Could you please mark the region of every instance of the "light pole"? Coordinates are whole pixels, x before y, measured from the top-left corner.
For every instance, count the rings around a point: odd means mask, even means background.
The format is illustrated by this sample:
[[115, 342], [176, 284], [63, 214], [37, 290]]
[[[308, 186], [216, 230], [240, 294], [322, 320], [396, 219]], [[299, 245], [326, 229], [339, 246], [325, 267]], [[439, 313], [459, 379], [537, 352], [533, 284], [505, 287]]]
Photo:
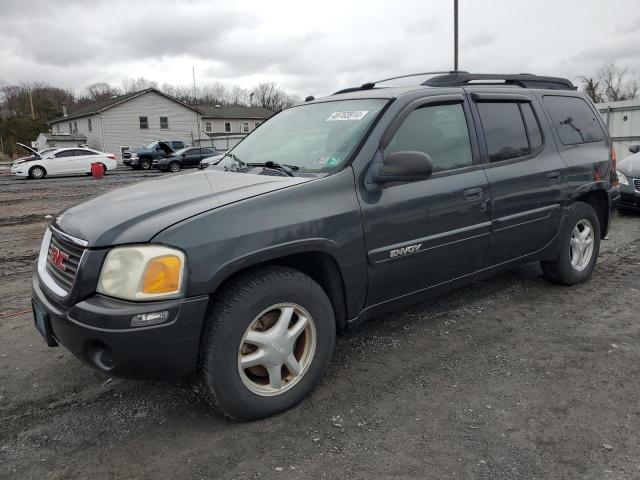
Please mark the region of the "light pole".
[[454, 70], [458, 72], [458, 0], [454, 0]]

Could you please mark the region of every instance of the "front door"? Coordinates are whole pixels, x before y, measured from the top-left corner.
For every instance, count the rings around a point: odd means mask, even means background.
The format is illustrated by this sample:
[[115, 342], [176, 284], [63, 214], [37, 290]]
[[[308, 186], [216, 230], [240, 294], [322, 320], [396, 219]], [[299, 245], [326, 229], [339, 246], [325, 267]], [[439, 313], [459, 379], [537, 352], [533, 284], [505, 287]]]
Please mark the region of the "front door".
[[365, 240], [369, 265], [369, 287], [367, 307], [411, 293], [421, 291], [469, 274], [482, 268], [490, 240], [491, 224], [488, 208], [488, 183], [482, 167], [478, 165], [477, 144], [470, 133], [470, 110], [462, 94], [450, 96], [438, 103], [438, 97], [430, 97], [414, 105], [401, 124], [389, 142], [378, 155], [387, 155], [396, 151], [420, 151], [428, 154], [434, 163], [434, 174], [427, 180], [408, 183], [391, 184], [372, 192], [362, 186], [361, 201]]

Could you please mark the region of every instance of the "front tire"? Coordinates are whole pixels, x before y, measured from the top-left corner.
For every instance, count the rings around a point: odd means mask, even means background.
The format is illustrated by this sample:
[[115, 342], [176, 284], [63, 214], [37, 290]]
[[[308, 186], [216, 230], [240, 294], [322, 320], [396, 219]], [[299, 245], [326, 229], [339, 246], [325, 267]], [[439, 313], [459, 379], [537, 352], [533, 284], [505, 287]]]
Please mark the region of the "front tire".
[[140, 159], [139, 164], [139, 168], [143, 170], [148, 170], [151, 168], [152, 164], [151, 160], [146, 158], [142, 159]]
[[46, 176], [46, 172], [44, 168], [39, 166], [33, 166], [29, 171], [29, 177], [33, 179], [41, 179], [45, 177]]
[[255, 420], [281, 412], [297, 404], [309, 394], [321, 378], [331, 358], [335, 342], [336, 328], [332, 305], [323, 289], [307, 275], [290, 268], [274, 266], [249, 272], [230, 282], [216, 297], [208, 319], [202, 346], [201, 375], [204, 397], [222, 414], [235, 420]]
[[588, 279], [593, 272], [599, 254], [600, 238], [600, 225], [598, 217], [592, 206], [583, 202], [575, 202], [565, 226], [558, 239], [561, 244], [559, 256], [555, 260], [541, 262], [543, 273], [546, 279], [553, 283], [568, 285], [575, 285]]
[[169, 170], [174, 173], [176, 173], [180, 171], [181, 167], [180, 163], [176, 161], [174, 161], [169, 164]]

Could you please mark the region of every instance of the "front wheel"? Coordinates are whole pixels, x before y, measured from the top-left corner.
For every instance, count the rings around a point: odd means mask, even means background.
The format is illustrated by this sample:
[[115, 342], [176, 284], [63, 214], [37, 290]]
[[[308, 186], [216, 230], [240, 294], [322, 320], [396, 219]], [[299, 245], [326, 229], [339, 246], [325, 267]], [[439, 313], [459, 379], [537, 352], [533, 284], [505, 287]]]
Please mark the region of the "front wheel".
[[180, 163], [176, 161], [174, 161], [169, 164], [169, 170], [174, 173], [176, 173], [180, 171], [181, 167]]
[[149, 159], [144, 158], [139, 161], [139, 168], [143, 170], [148, 170], [151, 168], [152, 164], [151, 160]]
[[573, 285], [587, 280], [593, 272], [599, 254], [600, 238], [600, 225], [598, 217], [592, 206], [583, 202], [576, 202], [572, 207], [572, 212], [567, 221], [565, 227], [559, 236], [558, 240], [561, 244], [559, 257], [552, 261], [543, 261], [541, 264], [544, 275], [550, 282], [567, 285]]
[[239, 420], [252, 420], [266, 417], [285, 410], [297, 404], [310, 393], [322, 376], [331, 358], [335, 341], [336, 329], [332, 305], [322, 288], [312, 279], [299, 271], [283, 267], [269, 267], [242, 275], [232, 282], [217, 296], [208, 321], [202, 348], [201, 378], [206, 399], [225, 416]]
[[37, 166], [33, 166], [29, 171], [29, 176], [33, 179], [41, 179], [45, 177], [46, 173], [46, 172], [43, 167]]

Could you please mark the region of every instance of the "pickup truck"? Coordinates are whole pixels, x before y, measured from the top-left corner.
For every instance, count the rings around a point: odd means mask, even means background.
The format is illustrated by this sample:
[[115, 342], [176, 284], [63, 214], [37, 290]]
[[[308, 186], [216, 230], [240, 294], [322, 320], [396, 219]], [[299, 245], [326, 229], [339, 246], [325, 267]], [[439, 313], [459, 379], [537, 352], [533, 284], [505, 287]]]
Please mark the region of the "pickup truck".
[[155, 141], [141, 148], [133, 149], [123, 152], [122, 155], [123, 164], [137, 170], [138, 169], [147, 170], [153, 167], [153, 161], [174, 156], [176, 151], [185, 147], [184, 142], [176, 140], [164, 140], [162, 141]]
[[[567, 286], [586, 281], [592, 274], [619, 195], [615, 151], [597, 108], [566, 79], [528, 75], [485, 75], [454, 71], [408, 87], [385, 87], [384, 82], [368, 83], [281, 111], [206, 168], [192, 173], [142, 182], [94, 198], [58, 214], [47, 229], [32, 278], [35, 324], [49, 346], [61, 345], [106, 375], [151, 379], [196, 378], [207, 401], [226, 416], [241, 420], [262, 418], [290, 408], [306, 397], [320, 380], [331, 359], [337, 331], [386, 312], [474, 282], [529, 262], [540, 262], [544, 276], [553, 283]], [[371, 376], [384, 365], [371, 365]]]

